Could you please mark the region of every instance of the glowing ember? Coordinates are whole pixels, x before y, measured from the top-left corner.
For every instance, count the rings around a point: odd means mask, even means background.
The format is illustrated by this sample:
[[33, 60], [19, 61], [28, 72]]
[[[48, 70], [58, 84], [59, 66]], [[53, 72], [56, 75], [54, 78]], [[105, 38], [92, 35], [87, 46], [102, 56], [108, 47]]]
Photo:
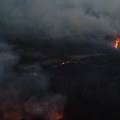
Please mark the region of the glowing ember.
[[115, 39], [115, 44], [114, 46], [117, 50], [119, 48], [120, 38], [120, 37], [117, 37], [116, 41]]
[[55, 112], [51, 114], [51, 116], [50, 120], [62, 120], [63, 118], [63, 114], [61, 113]]
[[22, 118], [20, 113], [18, 112], [5, 112], [3, 118], [3, 120], [21, 120]]
[[22, 106], [18, 106], [17, 108], [15, 107], [8, 107], [6, 106], [0, 107], [0, 120], [37, 120], [35, 119], [40, 120], [62, 120], [64, 118], [63, 111], [64, 107], [62, 103], [60, 102], [64, 102], [64, 100], [61, 96], [55, 95], [57, 96], [51, 96], [53, 97], [49, 96], [51, 97], [48, 96], [40, 100], [36, 100], [35, 98], [31, 99], [25, 103], [22, 104]]
[[63, 65], [68, 64], [71, 62], [69, 61], [63, 61], [59, 63], [61, 64], [59, 65]]

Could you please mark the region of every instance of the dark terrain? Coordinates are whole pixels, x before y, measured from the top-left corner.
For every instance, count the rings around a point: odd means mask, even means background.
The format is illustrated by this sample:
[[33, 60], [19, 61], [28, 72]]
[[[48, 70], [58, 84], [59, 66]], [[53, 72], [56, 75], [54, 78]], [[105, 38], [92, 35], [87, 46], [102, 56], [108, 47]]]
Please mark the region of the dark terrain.
[[[19, 65], [17, 66], [19, 70], [19, 66], [25, 66], [23, 65], [30, 64], [39, 63], [39, 65], [43, 67], [46, 72], [51, 75], [51, 80], [50, 89], [55, 93], [59, 93], [64, 95], [67, 97], [67, 101], [65, 106], [64, 115], [64, 119], [67, 120], [108, 120], [106, 119], [112, 120], [116, 120], [120, 119], [120, 59], [119, 50], [112, 50], [107, 49], [106, 51], [102, 50], [97, 50], [94, 52], [88, 52], [84, 54], [80, 52], [80, 53], [70, 55], [58, 56], [48, 55], [43, 52], [41, 54], [41, 50], [36, 48], [32, 48], [27, 46], [21, 45], [23, 46], [19, 46], [15, 47], [15, 50], [21, 55], [21, 59]], [[60, 61], [65, 61], [65, 62], [69, 60], [69, 63], [61, 64]], [[74, 57], [77, 56], [79, 57]], [[86, 57], [81, 57], [84, 56]]]

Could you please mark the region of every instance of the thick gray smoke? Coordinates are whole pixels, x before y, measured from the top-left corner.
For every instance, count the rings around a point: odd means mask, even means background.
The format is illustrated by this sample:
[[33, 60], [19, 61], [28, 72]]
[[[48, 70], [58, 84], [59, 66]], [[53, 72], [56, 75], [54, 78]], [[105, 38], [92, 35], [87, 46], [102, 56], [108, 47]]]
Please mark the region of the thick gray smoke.
[[31, 118], [35, 119], [35, 117], [41, 117], [45, 120], [52, 120], [57, 119], [53, 117], [59, 116], [60, 120], [62, 118], [64, 103], [65, 98], [61, 95], [52, 93], [49, 89], [49, 79], [42, 68], [38, 65], [36, 64], [34, 65], [22, 66], [19, 68], [21, 72], [16, 71], [15, 67], [17, 64], [19, 60], [17, 56], [12, 50], [6, 43], [1, 42], [0, 45], [0, 119], [3, 120], [3, 119], [8, 120], [6, 119], [14, 120], [27, 119], [31, 119]]
[[120, 5], [120, 1], [118, 0], [66, 0], [62, 1], [58, 0], [1, 0], [0, 3], [0, 31], [1, 35], [6, 36], [4, 35], [10, 36], [13, 38], [26, 38], [30, 40], [29, 38], [36, 39], [42, 38], [57, 37], [65, 36], [80, 35], [92, 34], [105, 35], [113, 35], [118, 33], [120, 29], [119, 28], [120, 24], [119, 22], [120, 18], [119, 11]]

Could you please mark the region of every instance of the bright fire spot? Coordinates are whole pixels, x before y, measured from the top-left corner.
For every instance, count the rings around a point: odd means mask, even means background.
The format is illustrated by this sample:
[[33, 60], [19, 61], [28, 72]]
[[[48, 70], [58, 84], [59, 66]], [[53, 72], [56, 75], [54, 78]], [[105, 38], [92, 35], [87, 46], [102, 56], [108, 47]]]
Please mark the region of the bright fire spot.
[[60, 64], [60, 65], [64, 65], [70, 63], [70, 61], [62, 61]]
[[119, 47], [120, 41], [120, 37], [118, 37], [115, 41], [115, 44], [114, 46], [117, 50]]

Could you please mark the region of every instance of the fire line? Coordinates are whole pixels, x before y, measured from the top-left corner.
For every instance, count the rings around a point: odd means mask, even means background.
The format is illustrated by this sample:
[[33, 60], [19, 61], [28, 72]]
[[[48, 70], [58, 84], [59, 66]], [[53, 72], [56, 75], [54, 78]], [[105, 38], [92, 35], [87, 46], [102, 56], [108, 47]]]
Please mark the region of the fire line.
[[115, 39], [115, 44], [114, 46], [117, 50], [119, 48], [120, 38], [120, 37], [117, 37], [116, 41]]

